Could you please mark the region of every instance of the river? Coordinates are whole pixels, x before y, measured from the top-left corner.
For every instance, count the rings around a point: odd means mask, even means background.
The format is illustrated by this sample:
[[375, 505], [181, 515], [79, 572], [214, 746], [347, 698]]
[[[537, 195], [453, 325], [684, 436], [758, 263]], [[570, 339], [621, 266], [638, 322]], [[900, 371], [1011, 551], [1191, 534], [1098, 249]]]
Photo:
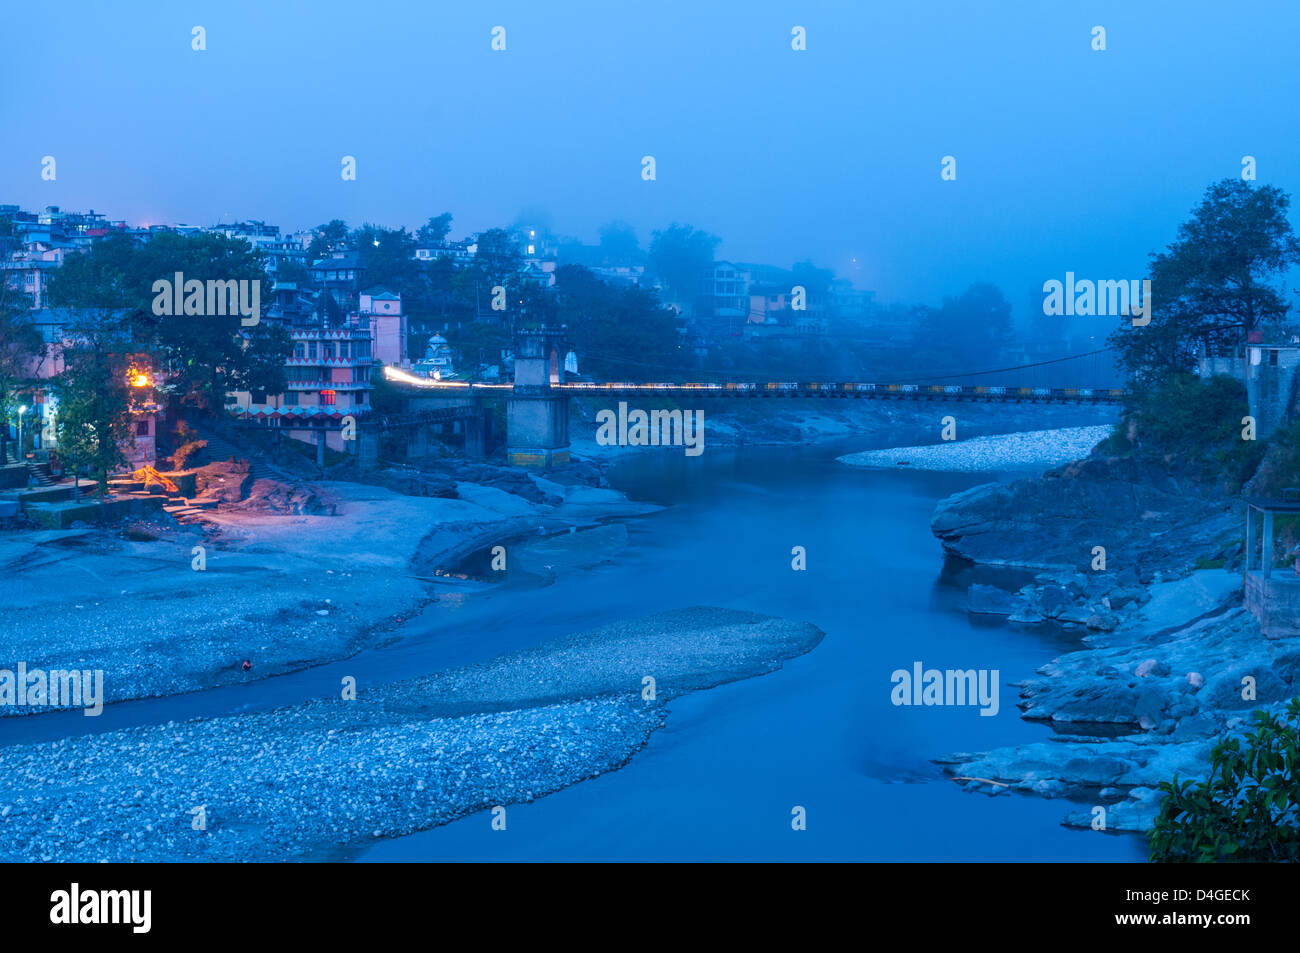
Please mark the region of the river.
[[[623, 768], [530, 803], [509, 806], [506, 831], [493, 831], [485, 811], [432, 830], [343, 852], [343, 856], [368, 861], [467, 860], [859, 860], [973, 861], [1142, 860], [1144, 844], [1137, 836], [1067, 830], [1058, 823], [1073, 804], [1008, 793], [995, 797], [965, 793], [929, 760], [935, 756], [1048, 738], [1050, 728], [1019, 719], [1013, 683], [1078, 642], [1078, 635], [973, 623], [963, 610], [965, 587], [983, 574], [972, 570], [947, 571], [927, 523], [937, 500], [990, 478], [982, 475], [856, 469], [835, 462], [835, 456], [868, 443], [859, 438], [850, 445], [710, 452], [693, 459], [667, 450], [625, 459], [610, 472], [611, 484], [635, 498], [667, 505], [662, 512], [629, 521], [628, 548], [597, 568], [564, 572], [549, 583], [515, 572], [504, 586], [439, 583], [440, 599], [399, 628], [399, 638], [345, 660], [263, 680], [197, 693], [111, 705], [91, 720], [74, 711], [0, 720], [0, 744], [53, 740], [71, 735], [270, 708], [336, 693], [345, 674], [367, 687], [482, 660], [615, 621], [704, 603], [814, 622], [827, 634], [820, 646], [773, 673], [673, 699], [667, 725]], [[920, 661], [926, 668], [998, 669], [1001, 707], [996, 717], [981, 717], [976, 707], [894, 707], [890, 674]], [[790, 818], [796, 805], [806, 810], [806, 830], [793, 831]], [[790, 567], [795, 545], [806, 549], [807, 570]]]
[[[506, 831], [494, 831], [486, 811], [423, 833], [379, 843], [359, 854], [367, 861], [486, 860], [667, 861], [671, 860], [1134, 861], [1145, 859], [1143, 839], [1062, 828], [1059, 821], [1074, 804], [1015, 794], [973, 795], [943, 777], [931, 757], [1047, 738], [1051, 729], [1019, 719], [1013, 683], [1078, 642], [1078, 635], [973, 623], [963, 610], [965, 586], [982, 575], [972, 570], [944, 573], [940, 548], [927, 526], [937, 500], [990, 478], [986, 475], [859, 470], [835, 462], [836, 454], [863, 447], [859, 438], [852, 446], [714, 451], [694, 459], [666, 452], [623, 460], [610, 475], [611, 483], [633, 498], [668, 504], [668, 510], [630, 523], [629, 548], [605, 566], [562, 576], [551, 586], [473, 596], [442, 614], [434, 639], [453, 661], [468, 661], [559, 635], [665, 609], [710, 604], [811, 621], [827, 633], [821, 645], [774, 673], [673, 699], [666, 727], [625, 767], [534, 802], [508, 807]], [[974, 707], [896, 707], [890, 702], [891, 673], [916, 661], [938, 668], [998, 669], [1002, 686], [999, 715], [982, 718]], [[793, 546], [806, 549], [807, 570], [791, 569]], [[793, 807], [806, 809], [806, 830], [792, 830]]]

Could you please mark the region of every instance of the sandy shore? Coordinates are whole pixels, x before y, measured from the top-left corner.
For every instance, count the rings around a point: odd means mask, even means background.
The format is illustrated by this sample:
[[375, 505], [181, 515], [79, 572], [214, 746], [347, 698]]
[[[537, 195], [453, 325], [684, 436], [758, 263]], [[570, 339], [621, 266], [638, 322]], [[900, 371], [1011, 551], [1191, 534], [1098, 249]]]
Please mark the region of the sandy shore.
[[1109, 435], [1112, 429], [1108, 424], [1003, 434], [929, 445], [900, 447], [849, 454], [838, 458], [840, 462], [853, 466], [879, 468], [896, 468], [905, 466], [915, 469], [943, 471], [973, 472], [1055, 467], [1086, 457], [1094, 446]]
[[[0, 856], [8, 861], [253, 860], [316, 856], [336, 848], [423, 830], [485, 808], [530, 800], [623, 765], [666, 719], [665, 703], [679, 694], [769, 672], [816, 646], [824, 634], [812, 625], [730, 610], [696, 607], [621, 623], [472, 666], [359, 692], [355, 700], [321, 699], [269, 712], [161, 725], [0, 749], [0, 813], [7, 832]], [[646, 676], [655, 679], [655, 698], [642, 697]], [[205, 830], [192, 827], [198, 807], [203, 807]]]

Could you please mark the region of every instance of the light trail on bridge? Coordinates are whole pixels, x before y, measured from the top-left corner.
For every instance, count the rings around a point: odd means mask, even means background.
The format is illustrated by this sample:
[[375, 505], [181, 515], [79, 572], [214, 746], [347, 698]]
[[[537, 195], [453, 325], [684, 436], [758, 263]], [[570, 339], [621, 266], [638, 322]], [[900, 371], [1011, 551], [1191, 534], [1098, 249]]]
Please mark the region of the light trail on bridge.
[[[1127, 391], [1117, 388], [1060, 388], [941, 384], [850, 382], [691, 382], [682, 383], [568, 382], [551, 384], [536, 389], [576, 396], [613, 396], [636, 393], [709, 397], [799, 397], [887, 399], [942, 399], [1013, 402], [1049, 402], [1122, 403]], [[480, 390], [513, 392], [516, 386], [508, 383], [490, 384], [470, 382], [430, 380], [396, 368], [384, 367], [384, 375], [388, 380], [429, 390], [468, 393]], [[536, 390], [529, 388], [528, 395], [533, 396]]]

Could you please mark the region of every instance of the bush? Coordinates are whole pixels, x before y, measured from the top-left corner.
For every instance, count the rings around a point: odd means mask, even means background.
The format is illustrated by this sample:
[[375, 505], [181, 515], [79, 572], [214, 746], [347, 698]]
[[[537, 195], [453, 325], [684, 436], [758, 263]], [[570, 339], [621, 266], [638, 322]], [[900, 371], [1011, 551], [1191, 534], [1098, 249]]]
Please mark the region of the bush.
[[1161, 782], [1159, 789], [1166, 794], [1150, 837], [1150, 858], [1153, 862], [1300, 861], [1300, 781], [1295, 772], [1300, 763], [1300, 698], [1289, 702], [1283, 719], [1262, 710], [1252, 714], [1256, 730], [1242, 741], [1236, 738], [1224, 739], [1211, 751], [1209, 780], [1194, 783], [1186, 781]]
[[1117, 425], [1114, 433], [1097, 448], [1103, 454], [1133, 454], [1160, 459], [1199, 471], [1204, 476], [1223, 480], [1234, 493], [1254, 472], [1263, 458], [1267, 445], [1263, 440], [1242, 440], [1242, 419], [1250, 413], [1244, 384], [1223, 374], [1206, 380], [1191, 374], [1176, 374], [1158, 386], [1137, 394]]

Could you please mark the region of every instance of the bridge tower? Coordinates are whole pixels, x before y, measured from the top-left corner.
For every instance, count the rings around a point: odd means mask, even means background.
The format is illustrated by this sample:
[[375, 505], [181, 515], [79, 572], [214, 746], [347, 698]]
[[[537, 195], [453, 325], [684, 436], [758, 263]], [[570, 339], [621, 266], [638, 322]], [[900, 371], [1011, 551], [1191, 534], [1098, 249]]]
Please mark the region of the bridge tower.
[[512, 465], [549, 468], [569, 463], [569, 441], [568, 428], [569, 398], [565, 394], [552, 392], [550, 384], [565, 383], [564, 361], [568, 346], [565, 328], [543, 328], [516, 331], [514, 344], [515, 364], [514, 389], [507, 403], [507, 460]]

